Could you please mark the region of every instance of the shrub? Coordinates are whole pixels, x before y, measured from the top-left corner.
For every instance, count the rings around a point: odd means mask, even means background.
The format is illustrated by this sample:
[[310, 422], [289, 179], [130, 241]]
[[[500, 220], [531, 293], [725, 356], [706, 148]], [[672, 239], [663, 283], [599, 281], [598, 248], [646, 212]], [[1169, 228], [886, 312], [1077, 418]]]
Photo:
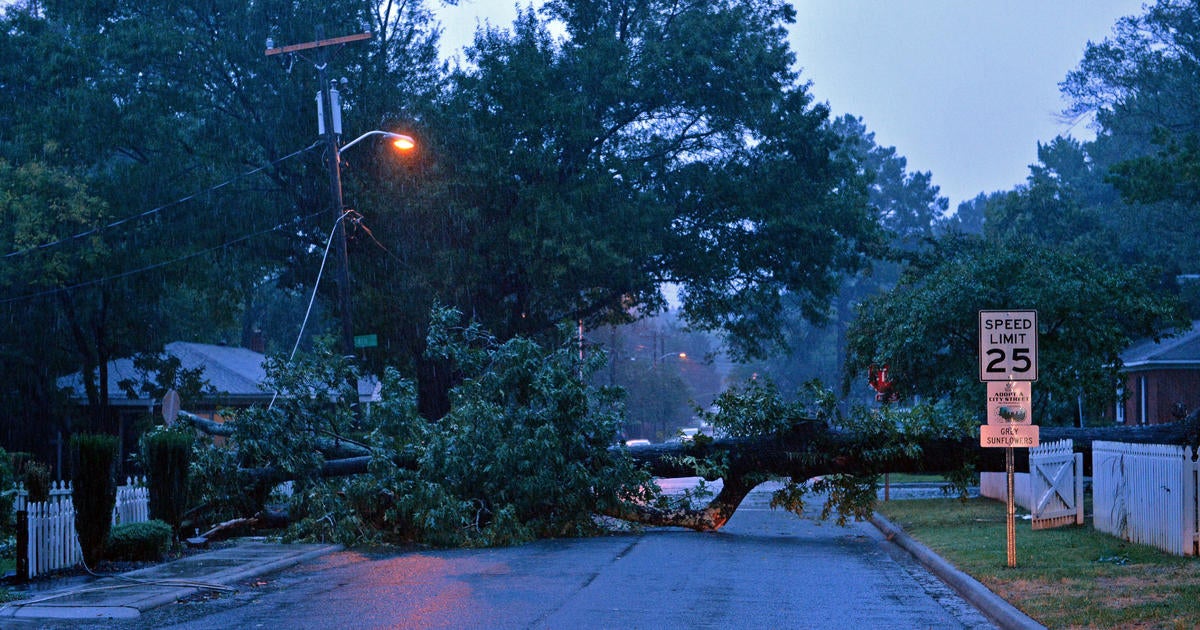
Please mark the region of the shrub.
[[90, 567], [101, 558], [111, 527], [111, 515], [115, 502], [116, 486], [113, 478], [117, 451], [117, 438], [111, 435], [95, 434], [80, 434], [72, 436], [70, 443], [72, 459], [73, 500], [76, 510], [75, 527], [85, 561]]
[[149, 505], [151, 517], [167, 522], [175, 532], [179, 531], [182, 518], [187, 506], [187, 496], [193, 439], [192, 431], [186, 428], [178, 429], [158, 429], [145, 434], [140, 441], [140, 456], [148, 478]]
[[159, 561], [172, 544], [173, 528], [167, 523], [158, 519], [150, 521], [118, 524], [112, 528], [107, 541], [106, 556], [112, 560], [137, 561]]
[[0, 537], [5, 537], [12, 534], [15, 528], [15, 522], [13, 511], [14, 493], [1, 492], [9, 490], [13, 485], [15, 468], [9, 455], [4, 449], [0, 447]]
[[24, 465], [23, 480], [30, 502], [45, 502], [49, 500], [51, 487], [50, 472], [47, 466], [39, 462], [30, 461]]

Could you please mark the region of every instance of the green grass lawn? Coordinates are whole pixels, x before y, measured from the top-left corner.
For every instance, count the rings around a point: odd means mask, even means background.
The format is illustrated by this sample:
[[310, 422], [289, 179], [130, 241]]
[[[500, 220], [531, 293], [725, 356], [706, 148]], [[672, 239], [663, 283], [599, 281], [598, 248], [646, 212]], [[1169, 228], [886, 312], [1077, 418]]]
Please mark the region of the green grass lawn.
[[1200, 624], [1200, 559], [1170, 555], [1148, 546], [1129, 543], [1092, 529], [1090, 525], [1033, 531], [1029, 521], [1018, 519], [1016, 537], [1017, 567], [1007, 568], [1004, 503], [987, 499], [974, 499], [964, 502], [952, 499], [932, 499], [877, 502], [876, 510], [938, 554], [1035, 619], [1050, 628], [1193, 628]]
[[[0, 557], [0, 577], [14, 571], [16, 567], [15, 558], [7, 557]], [[12, 601], [15, 597], [10, 590], [4, 587], [0, 587], [0, 602]]]
[[[949, 483], [943, 475], [937, 474], [897, 473], [891, 473], [887, 475], [887, 479], [891, 484], [908, 483]], [[882, 485], [883, 480], [879, 481]]]

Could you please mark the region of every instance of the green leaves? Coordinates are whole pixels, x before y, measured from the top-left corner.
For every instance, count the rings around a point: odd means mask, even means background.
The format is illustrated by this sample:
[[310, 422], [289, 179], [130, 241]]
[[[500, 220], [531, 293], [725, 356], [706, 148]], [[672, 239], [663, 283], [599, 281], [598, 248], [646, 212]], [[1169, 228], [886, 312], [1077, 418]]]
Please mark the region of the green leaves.
[[[65, 169], [53, 167], [35, 161], [16, 166], [0, 159], [0, 245], [7, 260], [0, 270], [0, 284], [23, 288], [7, 296], [14, 297], [40, 289], [57, 288], [73, 283], [92, 279], [109, 248], [94, 232], [108, 217], [108, 206], [89, 191], [86, 183]], [[77, 239], [73, 237], [84, 232], [92, 235]], [[36, 251], [48, 246], [47, 251]]]
[[[238, 416], [235, 440], [243, 466], [274, 466], [298, 479], [293, 512], [304, 516], [294, 534], [352, 542], [372, 540], [419, 541], [441, 545], [504, 545], [546, 536], [578, 535], [598, 530], [593, 515], [601, 506], [643, 496], [648, 477], [611, 446], [616, 443], [619, 424], [613, 393], [588, 386], [590, 374], [605, 361], [601, 354], [580, 358], [577, 343], [568, 333], [557, 347], [547, 348], [521, 337], [500, 342], [475, 324], [462, 326], [458, 312], [439, 310], [430, 337], [431, 351], [451, 361], [462, 381], [451, 393], [452, 409], [435, 423], [416, 414], [414, 387], [391, 369], [384, 379], [381, 402], [373, 404], [357, 429], [350, 424], [348, 396], [337, 397], [348, 371], [336, 355], [311, 356], [272, 368], [272, 381], [283, 393], [271, 410], [252, 410]], [[371, 473], [348, 480], [320, 481], [319, 436], [336, 436], [365, 444], [372, 451]]]
[[[780, 294], [793, 294], [811, 317], [822, 315], [840, 270], [857, 268], [874, 226], [860, 188], [842, 164], [830, 161], [838, 139], [824, 127], [828, 111], [815, 103], [794, 71], [784, 32], [795, 11], [775, 1], [670, 3], [652, 0], [618, 4], [586, 1], [548, 3], [541, 18], [535, 11], [522, 12], [511, 30], [492, 28], [481, 33], [468, 55], [471, 66], [456, 69], [443, 99], [423, 117], [430, 130], [429, 162], [412, 182], [418, 194], [395, 201], [396, 213], [373, 218], [372, 230], [385, 242], [404, 242], [404, 272], [382, 257], [365, 256], [362, 280], [380, 288], [371, 308], [395, 341], [420, 351], [408, 331], [424, 328], [428, 305], [442, 301], [470, 314], [502, 340], [520, 334], [541, 340], [566, 318], [590, 328], [652, 312], [662, 307], [661, 282], [680, 283], [688, 321], [699, 328], [720, 330], [749, 355], [771, 350], [783, 322]], [[381, 285], [400, 282], [408, 289], [402, 312]], [[556, 39], [546, 26], [549, 19], [561, 19], [566, 35]]]
[[953, 237], [943, 239], [929, 256], [921, 259], [907, 272], [894, 292], [864, 303], [849, 336], [848, 374], [864, 374], [871, 364], [890, 364], [890, 375], [905, 397], [920, 396], [934, 401], [948, 395], [958, 404], [983, 412], [983, 389], [977, 377], [977, 312], [982, 309], [1036, 309], [1039, 314], [1039, 381], [1035, 389], [1035, 423], [1070, 423], [1079, 414], [1073, 403], [1082, 397], [1092, 414], [1108, 408], [1116, 391], [1117, 356], [1135, 339], [1158, 334], [1181, 322], [1175, 300], [1155, 291], [1153, 274], [1146, 269], [1118, 267], [1025, 240], [1002, 240]]
[[785, 433], [801, 422], [814, 418], [826, 420], [833, 411], [832, 397], [813, 382], [807, 385], [807, 391], [814, 400], [803, 399], [796, 402], [786, 402], [772, 382], [766, 379], [751, 379], [743, 387], [726, 389], [714, 402], [715, 411], [700, 410], [701, 417], [724, 435], [735, 438], [753, 437]]

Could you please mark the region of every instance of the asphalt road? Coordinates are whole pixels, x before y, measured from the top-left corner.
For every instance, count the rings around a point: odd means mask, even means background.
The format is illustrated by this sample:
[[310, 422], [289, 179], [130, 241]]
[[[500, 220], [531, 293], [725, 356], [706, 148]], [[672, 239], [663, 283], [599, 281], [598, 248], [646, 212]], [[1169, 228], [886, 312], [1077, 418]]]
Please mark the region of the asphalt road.
[[656, 529], [601, 538], [542, 541], [505, 549], [416, 551], [390, 554], [336, 553], [241, 586], [237, 594], [170, 605], [143, 614], [139, 619], [93, 626], [83, 622], [41, 627], [172, 628], [585, 628], [853, 628], [992, 628], [984, 617], [865, 522], [845, 528], [768, 509], [765, 494], [756, 491], [721, 532], [706, 534], [674, 529]]

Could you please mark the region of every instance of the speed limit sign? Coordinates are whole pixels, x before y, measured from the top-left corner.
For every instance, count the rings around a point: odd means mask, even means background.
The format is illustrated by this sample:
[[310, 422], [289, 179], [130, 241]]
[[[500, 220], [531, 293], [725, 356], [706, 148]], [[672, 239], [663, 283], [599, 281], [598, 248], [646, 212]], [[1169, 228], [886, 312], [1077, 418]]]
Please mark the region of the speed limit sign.
[[1038, 341], [1037, 312], [1033, 310], [1018, 311], [980, 310], [979, 315], [979, 364], [981, 381], [1036, 381], [1038, 377], [1037, 361]]

